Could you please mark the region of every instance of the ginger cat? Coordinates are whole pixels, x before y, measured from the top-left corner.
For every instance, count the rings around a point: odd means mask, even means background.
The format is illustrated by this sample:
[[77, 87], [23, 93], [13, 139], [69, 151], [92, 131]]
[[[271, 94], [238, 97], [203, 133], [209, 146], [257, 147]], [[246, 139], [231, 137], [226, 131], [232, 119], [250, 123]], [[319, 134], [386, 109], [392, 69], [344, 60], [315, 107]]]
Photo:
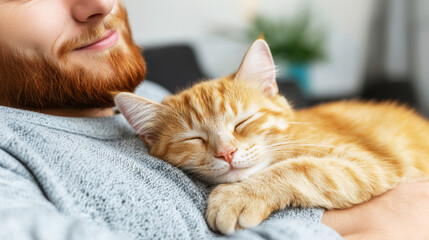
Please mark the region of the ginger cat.
[[208, 199], [207, 220], [212, 229], [228, 234], [238, 229], [253, 227], [265, 219], [275, 210], [293, 206], [308, 207], [320, 207], [328, 209], [345, 208], [361, 203], [390, 189], [401, 182], [426, 179], [429, 175], [429, 123], [408, 108], [392, 103], [381, 103], [344, 101], [317, 106], [309, 109], [294, 111], [286, 99], [278, 94], [274, 64], [268, 45], [260, 38], [248, 50], [237, 73], [227, 77], [199, 83], [188, 89], [167, 98], [159, 104], [130, 93], [119, 93], [115, 99], [119, 109], [141, 137], [153, 155], [162, 159], [211, 183], [222, 183], [215, 188]]

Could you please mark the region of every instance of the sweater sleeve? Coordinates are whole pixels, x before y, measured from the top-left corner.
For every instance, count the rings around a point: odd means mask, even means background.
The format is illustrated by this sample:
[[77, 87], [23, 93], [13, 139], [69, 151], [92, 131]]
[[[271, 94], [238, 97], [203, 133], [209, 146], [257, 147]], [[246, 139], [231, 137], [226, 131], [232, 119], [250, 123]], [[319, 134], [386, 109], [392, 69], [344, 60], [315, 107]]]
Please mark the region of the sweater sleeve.
[[0, 149], [0, 239], [12, 239], [16, 240], [27, 239], [55, 240], [70, 239], [77, 239], [81, 240], [88, 239], [101, 239], [105, 240], [114, 239], [128, 239], [119, 236], [108, 230], [90, 223], [86, 220], [68, 216], [60, 213], [46, 198], [29, 172], [14, 158], [4, 151]]

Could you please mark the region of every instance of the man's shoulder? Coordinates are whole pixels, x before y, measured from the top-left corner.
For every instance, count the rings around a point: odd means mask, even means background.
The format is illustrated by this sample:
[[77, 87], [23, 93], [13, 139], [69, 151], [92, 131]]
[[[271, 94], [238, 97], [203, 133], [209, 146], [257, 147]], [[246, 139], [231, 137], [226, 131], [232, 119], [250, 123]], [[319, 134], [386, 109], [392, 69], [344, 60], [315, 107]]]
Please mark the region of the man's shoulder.
[[0, 106], [0, 135], [2, 138], [0, 141], [1, 142], [6, 138], [4, 137], [12, 136], [16, 137], [21, 132], [28, 130], [28, 131], [37, 127], [39, 122], [41, 118], [39, 117], [37, 113], [32, 113], [34, 112], [24, 110], [7, 107]]
[[1, 126], [9, 124], [20, 123], [27, 122], [28, 118], [32, 118], [34, 117], [31, 111], [28, 111], [20, 109], [10, 107], [0, 106], [0, 122]]
[[[16, 135], [16, 131], [14, 131], [14, 129], [19, 128], [21, 128], [25, 126], [25, 122], [22, 121], [23, 119], [17, 115], [14, 109], [0, 106], [0, 142], [4, 142], [9, 138]], [[22, 125], [21, 127], [19, 126]]]

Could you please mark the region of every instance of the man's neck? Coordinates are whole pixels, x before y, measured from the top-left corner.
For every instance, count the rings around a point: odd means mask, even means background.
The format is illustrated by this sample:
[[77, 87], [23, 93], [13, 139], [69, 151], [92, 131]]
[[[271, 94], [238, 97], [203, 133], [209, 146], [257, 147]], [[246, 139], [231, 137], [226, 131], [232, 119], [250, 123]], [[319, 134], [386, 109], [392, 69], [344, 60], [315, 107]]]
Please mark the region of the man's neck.
[[60, 108], [56, 109], [41, 109], [43, 110], [37, 109], [38, 110], [31, 109], [27, 109], [30, 110], [35, 111], [41, 113], [58, 116], [69, 117], [104, 117], [113, 116], [115, 113], [113, 109], [114, 108], [102, 108], [80, 109], [67, 109]]
[[[49, 108], [43, 109], [27, 108], [23, 107], [20, 109], [27, 110], [42, 113], [51, 115], [67, 117], [106, 117], [115, 115], [115, 111], [112, 107], [102, 108]], [[4, 101], [3, 102], [1, 98], [0, 101], [0, 106], [12, 107]]]
[[[115, 115], [115, 111], [114, 109], [110, 107], [111, 108], [90, 108], [86, 109], [78, 108], [69, 108], [71, 109], [63, 108], [54, 108], [42, 109], [26, 108], [22, 108], [22, 109], [41, 113], [46, 114], [57, 116], [70, 117], [106, 117]], [[0, 101], [0, 106], [7, 106], [7, 104], [2, 104]]]

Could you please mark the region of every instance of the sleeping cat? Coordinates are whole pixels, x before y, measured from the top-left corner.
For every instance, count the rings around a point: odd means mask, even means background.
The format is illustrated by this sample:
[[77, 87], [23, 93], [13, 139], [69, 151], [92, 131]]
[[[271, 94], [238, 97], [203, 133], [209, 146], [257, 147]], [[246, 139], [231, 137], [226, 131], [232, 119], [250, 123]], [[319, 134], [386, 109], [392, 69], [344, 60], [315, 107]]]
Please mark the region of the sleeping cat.
[[401, 182], [423, 180], [429, 176], [429, 123], [408, 108], [392, 103], [381, 103], [346, 101], [326, 104], [303, 110], [295, 111], [284, 97], [278, 94], [274, 63], [268, 46], [263, 39], [256, 40], [246, 54], [237, 72], [227, 77], [199, 83], [188, 89], [167, 98], [160, 104], [130, 93], [119, 93], [115, 99], [118, 108], [138, 133], [153, 155], [162, 159], [211, 183], [222, 183], [215, 188], [208, 199], [207, 222], [214, 229], [228, 235], [238, 229], [254, 227], [269, 216], [272, 211], [292, 206], [333, 208], [345, 208], [361, 203], [390, 189]]

